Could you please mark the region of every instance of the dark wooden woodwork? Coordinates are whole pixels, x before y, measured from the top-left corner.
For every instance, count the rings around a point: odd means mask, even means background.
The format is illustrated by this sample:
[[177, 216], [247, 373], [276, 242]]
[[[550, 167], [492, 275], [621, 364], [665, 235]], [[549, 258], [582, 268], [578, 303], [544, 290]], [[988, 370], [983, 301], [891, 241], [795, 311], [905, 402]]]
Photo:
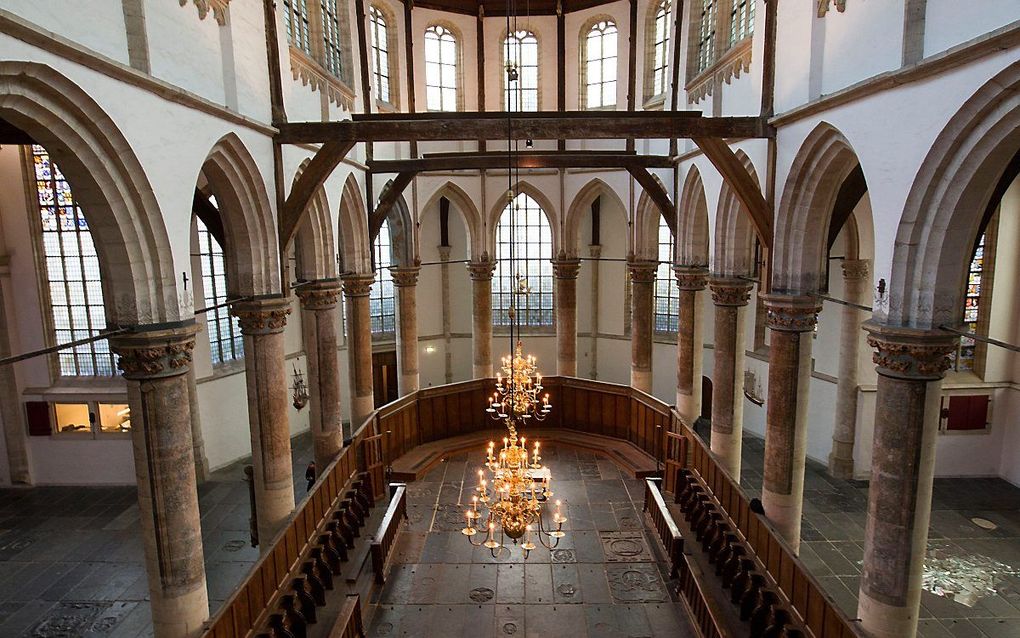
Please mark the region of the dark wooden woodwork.
[[867, 186], [861, 166], [858, 164], [845, 178], [837, 193], [829, 226], [828, 234], [827, 249], [830, 250], [846, 222], [867, 191]]
[[594, 199], [591, 205], [591, 232], [590, 245], [596, 246], [600, 245], [600, 223], [601, 201], [601, 195]]
[[49, 403], [44, 401], [25, 401], [26, 419], [29, 436], [51, 436], [53, 433], [52, 418], [52, 414]]
[[761, 191], [738, 158], [723, 139], [716, 137], [693, 137], [694, 141], [732, 189], [749, 214], [757, 236], [763, 247], [771, 250], [773, 239], [773, 216], [772, 211]]
[[[682, 23], [684, 8], [684, 0], [674, 0], [674, 13], [673, 33], [670, 41], [673, 47], [670, 94], [670, 112], [677, 112], [679, 109], [678, 101], [679, 97], [681, 50], [679, 44], [682, 31]], [[677, 142], [676, 138], [671, 138], [670, 147], [670, 153], [674, 155], [677, 153]]]
[[623, 168], [627, 167], [650, 168], [671, 168], [673, 164], [670, 157], [663, 155], [642, 155], [613, 151], [531, 151], [514, 154], [510, 163], [504, 150], [475, 153], [441, 153], [427, 154], [421, 158], [389, 160], [373, 160], [368, 163], [369, 171], [376, 173], [390, 173], [493, 169], [505, 169], [511, 162], [514, 168], [532, 169], [547, 168]]
[[280, 246], [284, 249], [281, 254], [287, 254], [287, 249], [295, 236], [299, 225], [314, 194], [355, 145], [354, 141], [331, 140], [325, 142], [295, 181], [290, 193], [279, 216], [279, 232]]
[[365, 0], [355, 0], [358, 45], [360, 64], [361, 93], [363, 102], [363, 112], [367, 114], [371, 112], [371, 101], [372, 97], [369, 60], [368, 53], [368, 45], [365, 4]]
[[[628, 44], [629, 56], [628, 60], [627, 111], [633, 113], [636, 109], [636, 88], [637, 62], [637, 0], [629, 0], [629, 25]], [[627, 150], [632, 151], [635, 147], [634, 137], [628, 137], [627, 142]]]
[[328, 635], [328, 638], [365, 638], [366, 634], [364, 628], [360, 603], [360, 596], [357, 594], [348, 594], [344, 604], [335, 622]]
[[699, 111], [662, 112], [580, 111], [514, 113], [496, 112], [357, 114], [344, 121], [288, 123], [281, 125], [278, 141], [289, 144], [319, 143], [331, 140], [360, 141], [406, 141], [475, 140], [482, 139], [505, 140], [509, 134], [515, 140], [562, 139], [664, 139], [672, 137], [683, 138], [762, 138], [774, 136], [774, 130], [758, 117], [703, 117]]
[[[507, 15], [507, 5], [505, 0], [414, 0], [414, 4], [418, 7], [470, 15], [475, 15], [482, 9], [488, 17], [502, 17]], [[528, 14], [534, 16], [556, 14], [560, 6], [564, 13], [579, 11], [610, 3], [615, 0], [529, 0], [527, 8]], [[517, 6], [518, 13], [523, 13], [522, 6]]]
[[372, 565], [376, 583], [381, 585], [385, 583], [385, 574], [392, 551], [401, 522], [407, 518], [406, 485], [397, 485], [394, 490], [389, 504], [378, 530], [374, 536], [371, 545], [371, 553]]
[[381, 228], [384, 221], [402, 193], [417, 173], [413, 171], [399, 172], [396, 178], [389, 182], [381, 195], [378, 203], [369, 217], [370, 242], [374, 242]]
[[674, 236], [677, 234], [676, 217], [674, 206], [661, 183], [650, 174], [646, 168], [635, 166], [628, 166], [627, 170], [642, 187], [656, 205]]
[[279, 41], [274, 0], [263, 0], [263, 7], [264, 27], [266, 35], [266, 48], [268, 71], [270, 80], [269, 84], [270, 92], [271, 116], [274, 126], [287, 121], [282, 85], [282, 75], [279, 52]]
[[769, 118], [774, 115], [775, 74], [776, 45], [778, 0], [764, 0], [765, 9], [764, 24], [764, 38], [765, 42], [763, 55], [762, 78], [761, 113], [762, 117]]
[[[485, 67], [484, 38], [484, 27], [485, 9], [483, 4], [479, 3], [477, 8], [476, 31], [476, 54], [477, 112], [486, 112]], [[486, 151], [486, 139], [478, 139], [478, 151]]]
[[[561, 112], [566, 112], [566, 37], [565, 28], [566, 16], [562, 9], [562, 1], [557, 7], [557, 67], [559, 74], [559, 80], [557, 90], [557, 110]], [[560, 138], [557, 143], [560, 151], [566, 150], [566, 139]]]
[[392, 351], [373, 352], [374, 401], [377, 407], [384, 405], [396, 400], [398, 393], [396, 352]]
[[218, 210], [204, 193], [196, 188], [193, 199], [193, 211], [205, 225], [210, 234], [214, 237], [221, 247], [226, 247], [225, 235], [222, 220]]

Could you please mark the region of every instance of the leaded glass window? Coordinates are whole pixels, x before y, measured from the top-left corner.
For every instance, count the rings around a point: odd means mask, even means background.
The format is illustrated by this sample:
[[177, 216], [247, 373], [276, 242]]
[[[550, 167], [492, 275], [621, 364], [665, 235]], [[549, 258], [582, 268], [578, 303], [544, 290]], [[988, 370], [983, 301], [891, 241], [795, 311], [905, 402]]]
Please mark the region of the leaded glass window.
[[[81, 209], [76, 203], [70, 186], [43, 146], [33, 145], [31, 149], [35, 188], [41, 219], [41, 248], [45, 260], [46, 282], [56, 345], [96, 336], [107, 328], [98, 256], [88, 224]], [[60, 350], [56, 355], [60, 376], [111, 376], [117, 373], [116, 358], [110, 350], [108, 341], [104, 339]]]
[[617, 39], [618, 33], [616, 25], [610, 21], [601, 21], [592, 25], [585, 38], [585, 103], [587, 108], [609, 107], [616, 105], [617, 49]]
[[[964, 293], [963, 316], [961, 329], [967, 332], [977, 333], [982, 291], [982, 278], [985, 268], [985, 245], [986, 235], [982, 233], [968, 268], [966, 286]], [[961, 337], [954, 368], [957, 370], [974, 371], [976, 344], [975, 340], [969, 337]]]
[[231, 315], [229, 306], [222, 305], [228, 300], [224, 254], [222, 247], [199, 217], [195, 216], [203, 292], [204, 313], [211, 354], [212, 364], [216, 365], [243, 358], [243, 339], [237, 317]]
[[370, 29], [372, 41], [372, 54], [374, 83], [377, 99], [387, 103], [391, 101], [390, 81], [389, 38], [389, 26], [384, 15], [380, 9], [371, 5], [369, 15]]
[[370, 301], [371, 333], [376, 334], [390, 335], [395, 334], [395, 305], [394, 286], [389, 268], [392, 264], [391, 240], [388, 223], [385, 219], [374, 243], [375, 280], [370, 295]]
[[670, 33], [669, 26], [669, 20], [671, 9], [671, 0], [664, 0], [658, 4], [654, 18], [652, 64], [652, 88], [651, 95], [656, 96], [661, 95], [667, 90], [667, 63]]
[[309, 18], [308, 0], [282, 0], [284, 23], [289, 43], [296, 48], [308, 54], [312, 54], [311, 33]]
[[338, 78], [342, 77], [343, 69], [343, 56], [340, 13], [337, 0], [320, 0], [320, 9], [322, 14], [324, 55], [323, 64], [328, 71]]
[[[496, 268], [494, 273], [492, 294], [493, 324], [499, 326], [508, 326], [512, 323], [508, 314], [511, 305], [515, 307], [521, 326], [553, 326], [552, 233], [546, 214], [539, 204], [527, 193], [519, 193], [503, 211], [496, 229]], [[531, 293], [519, 294], [518, 275], [523, 276]], [[510, 261], [510, 249], [512, 243], [514, 254], [514, 265]], [[513, 224], [511, 227], [510, 210], [513, 205]]]
[[[533, 32], [521, 30], [508, 34], [504, 44], [504, 60], [505, 106], [507, 111], [538, 111], [538, 41]], [[512, 81], [507, 74], [507, 67], [516, 71], [517, 79]]]
[[458, 103], [457, 95], [458, 91], [457, 84], [457, 40], [451, 31], [440, 25], [434, 25], [425, 30], [425, 57], [426, 103], [429, 111], [456, 111]]
[[752, 35], [754, 26], [755, 0], [732, 0], [732, 5], [730, 17], [730, 26], [729, 43], [731, 46], [749, 36]]
[[654, 294], [654, 328], [656, 332], [676, 333], [678, 328], [679, 298], [675, 275], [672, 267], [673, 251], [673, 236], [664, 218], [659, 214], [658, 241], [658, 259], [659, 263], [657, 267]]
[[703, 0], [697, 39], [697, 68], [699, 72], [704, 70], [714, 62], [715, 56], [715, 44], [716, 0]]

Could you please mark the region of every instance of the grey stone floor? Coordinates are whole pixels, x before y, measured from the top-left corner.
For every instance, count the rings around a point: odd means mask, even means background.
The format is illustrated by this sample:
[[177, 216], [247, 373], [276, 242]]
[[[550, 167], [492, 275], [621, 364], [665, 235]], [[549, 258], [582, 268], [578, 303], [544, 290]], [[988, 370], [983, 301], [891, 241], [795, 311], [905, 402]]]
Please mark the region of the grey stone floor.
[[[932, 638], [1020, 638], [1020, 489], [1005, 481], [991, 478], [959, 479], [935, 479], [926, 567], [926, 582], [930, 589], [922, 593], [919, 635]], [[808, 460], [805, 478], [805, 498], [800, 557], [851, 618], [856, 616], [869, 483], [862, 481], [846, 481], [828, 477], [824, 465]], [[743, 440], [741, 484], [751, 496], [760, 496], [764, 454], [764, 440], [746, 435]], [[995, 523], [995, 529], [987, 530], [971, 522], [974, 517]], [[938, 590], [952, 594], [936, 595], [929, 590]]]
[[539, 546], [525, 562], [519, 547], [495, 560], [485, 548], [473, 548], [460, 530], [464, 527], [463, 503], [470, 502], [482, 454], [453, 456], [420, 481], [409, 485], [408, 527], [400, 534], [389, 579], [372, 606], [371, 636], [404, 636], [469, 637], [562, 635], [573, 637], [670, 636], [681, 638], [697, 636], [682, 605], [671, 599], [663, 578], [665, 566], [653, 536], [646, 531], [642, 512], [643, 482], [624, 478], [612, 462], [551, 445], [542, 451], [552, 471], [554, 498], [564, 502], [568, 533], [551, 552]]
[[[31, 637], [101, 637], [132, 638], [151, 635], [151, 618], [135, 486], [117, 487], [45, 487], [0, 489], [0, 638]], [[243, 479], [243, 461], [218, 471], [198, 488], [210, 607], [214, 614], [258, 558], [258, 550], [249, 546], [249, 495]], [[299, 501], [305, 493], [304, 470], [312, 455], [310, 436], [306, 434], [292, 440], [296, 496]]]

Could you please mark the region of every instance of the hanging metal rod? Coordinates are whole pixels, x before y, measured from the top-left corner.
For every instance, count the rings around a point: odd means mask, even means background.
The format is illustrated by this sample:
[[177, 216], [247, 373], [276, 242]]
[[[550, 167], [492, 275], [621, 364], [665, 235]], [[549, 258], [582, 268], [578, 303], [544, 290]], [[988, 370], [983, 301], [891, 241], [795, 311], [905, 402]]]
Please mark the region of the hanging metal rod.
[[827, 301], [851, 307], [869, 312], [874, 312], [872, 307], [836, 298], [826, 295], [816, 293], [811, 296]]
[[70, 342], [53, 346], [30, 352], [0, 359], [0, 366], [18, 362], [39, 356], [57, 352], [69, 348], [105, 339], [109, 337], [131, 332], [129, 328], [119, 328], [112, 330], [106, 331], [90, 337], [84, 338]]
[[970, 332], [961, 330], [944, 325], [940, 325], [939, 328], [951, 333], [966, 337], [1015, 352], [1020, 352], [1020, 346], [1012, 344]]

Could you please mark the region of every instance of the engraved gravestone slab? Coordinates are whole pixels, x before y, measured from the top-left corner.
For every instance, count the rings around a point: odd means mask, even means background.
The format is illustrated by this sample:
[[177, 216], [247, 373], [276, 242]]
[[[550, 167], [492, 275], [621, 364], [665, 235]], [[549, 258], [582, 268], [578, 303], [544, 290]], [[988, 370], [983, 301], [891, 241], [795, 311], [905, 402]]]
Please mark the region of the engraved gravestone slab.
[[649, 603], [669, 601], [669, 597], [656, 566], [652, 564], [641, 564], [639, 565], [606, 565], [606, 572], [611, 594], [615, 601], [622, 602]]
[[641, 532], [625, 531], [620, 532], [610, 531], [604, 531], [599, 533], [606, 562], [611, 563], [618, 563], [651, 562], [653, 559]]

